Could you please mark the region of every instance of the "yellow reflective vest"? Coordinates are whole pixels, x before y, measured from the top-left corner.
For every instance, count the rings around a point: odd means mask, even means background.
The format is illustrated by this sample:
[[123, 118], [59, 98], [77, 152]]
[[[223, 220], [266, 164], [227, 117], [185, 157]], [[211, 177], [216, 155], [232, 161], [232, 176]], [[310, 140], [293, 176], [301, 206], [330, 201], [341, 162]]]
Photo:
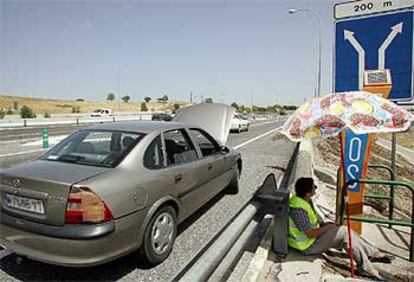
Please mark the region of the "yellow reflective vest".
[[[288, 243], [290, 247], [303, 251], [310, 247], [316, 238], [307, 237], [306, 233], [299, 230], [290, 216], [289, 217], [289, 234]], [[319, 224], [316, 212], [314, 210], [310, 204], [305, 200], [301, 198], [296, 196], [292, 196], [289, 201], [290, 208], [302, 208], [306, 213], [309, 218], [312, 229], [319, 228]]]

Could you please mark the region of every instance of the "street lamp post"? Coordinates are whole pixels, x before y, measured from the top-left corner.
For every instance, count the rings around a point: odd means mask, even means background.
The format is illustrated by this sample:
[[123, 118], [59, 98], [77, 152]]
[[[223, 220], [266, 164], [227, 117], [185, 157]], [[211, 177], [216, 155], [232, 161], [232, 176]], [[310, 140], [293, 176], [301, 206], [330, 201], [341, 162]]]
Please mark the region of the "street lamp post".
[[289, 14], [293, 14], [299, 12], [307, 12], [311, 14], [317, 19], [318, 23], [318, 63], [317, 90], [317, 94], [319, 98], [321, 95], [321, 22], [320, 18], [317, 13], [309, 9], [289, 9], [288, 12]]

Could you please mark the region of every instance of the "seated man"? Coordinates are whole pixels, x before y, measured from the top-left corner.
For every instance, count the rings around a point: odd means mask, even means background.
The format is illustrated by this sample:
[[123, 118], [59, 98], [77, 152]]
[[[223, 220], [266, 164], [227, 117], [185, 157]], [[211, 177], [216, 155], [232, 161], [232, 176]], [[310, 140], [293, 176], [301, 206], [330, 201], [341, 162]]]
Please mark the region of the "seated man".
[[[349, 239], [346, 226], [337, 226], [331, 222], [322, 222], [318, 217], [313, 205], [311, 198], [315, 195], [316, 186], [312, 178], [299, 178], [295, 184], [295, 190], [296, 194], [290, 198], [289, 233], [289, 246], [303, 252], [305, 255], [318, 254], [326, 251], [331, 248], [345, 248], [348, 252], [349, 246]], [[391, 263], [395, 257], [383, 254], [375, 247], [371, 245], [363, 239], [356, 233], [352, 232], [352, 245], [353, 255], [360, 273], [380, 281], [385, 281], [384, 279], [370, 262], [376, 262]]]

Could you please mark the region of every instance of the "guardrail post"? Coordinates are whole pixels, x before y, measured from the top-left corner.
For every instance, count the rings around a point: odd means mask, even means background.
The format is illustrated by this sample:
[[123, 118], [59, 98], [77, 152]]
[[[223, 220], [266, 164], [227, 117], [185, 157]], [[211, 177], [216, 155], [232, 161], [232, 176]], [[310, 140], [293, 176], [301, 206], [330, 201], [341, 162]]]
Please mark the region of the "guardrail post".
[[413, 199], [412, 208], [412, 218], [411, 235], [410, 246], [411, 248], [409, 254], [409, 258], [411, 262], [414, 262], [414, 201]]
[[113, 122], [115, 122], [116, 121], [114, 116], [113, 118]]
[[[397, 137], [396, 133], [392, 133], [392, 146], [391, 155], [392, 153], [391, 159], [391, 163], [392, 173], [391, 177], [393, 182], [394, 180], [396, 168], [396, 149]], [[395, 193], [395, 189], [394, 185], [391, 185], [390, 189], [391, 199], [389, 209], [389, 219], [391, 220], [393, 219], [394, 207]], [[392, 228], [391, 224], [390, 226], [389, 224], [389, 228]], [[412, 215], [413, 217], [414, 215], [414, 214]]]
[[26, 127], [27, 127], [27, 122], [25, 118], [23, 121], [23, 126]]
[[76, 124], [79, 125], [79, 118], [76, 118]]

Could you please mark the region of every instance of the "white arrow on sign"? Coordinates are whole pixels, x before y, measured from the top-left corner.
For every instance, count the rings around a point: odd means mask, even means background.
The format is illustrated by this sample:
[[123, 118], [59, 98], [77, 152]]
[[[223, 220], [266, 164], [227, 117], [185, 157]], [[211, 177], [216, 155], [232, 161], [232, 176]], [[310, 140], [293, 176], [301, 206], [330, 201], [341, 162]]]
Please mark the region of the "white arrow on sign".
[[402, 33], [403, 23], [403, 22], [400, 23], [392, 27], [390, 33], [379, 49], [378, 52], [378, 68], [382, 70], [385, 69], [385, 54], [386, 50], [388, 47], [392, 42], [397, 35]]
[[365, 52], [363, 48], [359, 43], [354, 36], [354, 32], [348, 30], [344, 30], [344, 39], [349, 41], [350, 43], [358, 53], [358, 65], [359, 81], [358, 86], [360, 91], [361, 90], [363, 89], [363, 78], [365, 67]]

